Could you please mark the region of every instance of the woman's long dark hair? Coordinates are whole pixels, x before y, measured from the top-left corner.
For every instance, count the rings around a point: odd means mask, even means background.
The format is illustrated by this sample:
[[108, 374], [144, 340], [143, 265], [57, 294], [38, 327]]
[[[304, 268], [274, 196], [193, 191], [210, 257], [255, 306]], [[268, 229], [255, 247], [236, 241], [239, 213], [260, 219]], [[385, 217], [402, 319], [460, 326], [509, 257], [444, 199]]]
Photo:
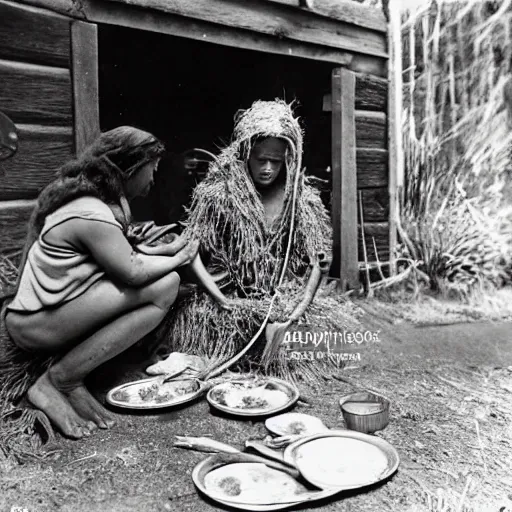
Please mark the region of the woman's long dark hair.
[[[42, 231], [46, 217], [74, 199], [85, 196], [94, 196], [108, 204], [118, 206], [124, 211], [126, 206], [125, 184], [128, 178], [149, 161], [160, 157], [164, 152], [164, 145], [150, 133], [128, 126], [123, 126], [103, 133], [76, 159], [67, 163], [57, 171], [55, 179], [46, 186], [39, 195], [36, 206], [30, 218], [28, 232], [20, 266], [20, 277], [24, 266], [29, 249]], [[125, 228], [130, 219], [118, 219]]]

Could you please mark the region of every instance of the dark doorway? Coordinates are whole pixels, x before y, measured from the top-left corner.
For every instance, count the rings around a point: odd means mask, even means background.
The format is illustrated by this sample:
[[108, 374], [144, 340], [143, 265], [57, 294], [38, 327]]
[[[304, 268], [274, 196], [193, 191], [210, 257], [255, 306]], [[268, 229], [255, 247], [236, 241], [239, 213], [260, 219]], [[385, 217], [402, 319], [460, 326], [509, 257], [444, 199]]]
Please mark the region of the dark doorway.
[[100, 104], [100, 121], [102, 131], [121, 125], [133, 125], [151, 132], [164, 141], [169, 151], [168, 157], [161, 163], [154, 188], [149, 197], [135, 205], [134, 214], [136, 220], [152, 219], [161, 224], [172, 222], [182, 218], [192, 190], [198, 179], [198, 174], [184, 170], [180, 156], [186, 150], [197, 147], [216, 153], [229, 142], [235, 113], [240, 109], [248, 108], [257, 99], [271, 100], [277, 97], [296, 102], [296, 112], [302, 120], [305, 136], [304, 164], [308, 172], [328, 181], [321, 184], [325, 203], [329, 202], [331, 147], [330, 112], [323, 112], [323, 95], [330, 91], [331, 66], [324, 63], [245, 50], [206, 43], [154, 33], [110, 26], [99, 26]]

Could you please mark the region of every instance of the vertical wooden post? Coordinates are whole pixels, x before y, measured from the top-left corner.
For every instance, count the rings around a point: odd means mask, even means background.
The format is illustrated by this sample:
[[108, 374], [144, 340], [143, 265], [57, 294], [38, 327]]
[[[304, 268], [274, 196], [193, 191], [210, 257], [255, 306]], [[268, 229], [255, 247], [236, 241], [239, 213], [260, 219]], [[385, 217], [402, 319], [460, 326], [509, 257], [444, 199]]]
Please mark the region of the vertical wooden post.
[[388, 153], [389, 157], [388, 164], [389, 224], [389, 253], [390, 275], [396, 274], [396, 259], [395, 254], [397, 242], [397, 225], [399, 221], [399, 199], [398, 190], [403, 186], [404, 172], [404, 165], [402, 135], [402, 89], [403, 85], [402, 72], [402, 51], [400, 2], [391, 0], [389, 4], [390, 20], [388, 28], [389, 53], [388, 72]]
[[71, 68], [73, 88], [74, 121], [75, 151], [77, 155], [81, 153], [85, 147], [97, 138], [100, 133], [99, 110], [98, 49], [97, 25], [80, 21], [73, 21], [71, 27], [71, 43], [72, 51], [71, 56], [72, 64]]
[[357, 287], [359, 280], [358, 257], [357, 216], [357, 185], [356, 162], [355, 107], [355, 74], [350, 70], [343, 68], [335, 68], [332, 73], [332, 173], [332, 209], [334, 265], [339, 265], [341, 291]]

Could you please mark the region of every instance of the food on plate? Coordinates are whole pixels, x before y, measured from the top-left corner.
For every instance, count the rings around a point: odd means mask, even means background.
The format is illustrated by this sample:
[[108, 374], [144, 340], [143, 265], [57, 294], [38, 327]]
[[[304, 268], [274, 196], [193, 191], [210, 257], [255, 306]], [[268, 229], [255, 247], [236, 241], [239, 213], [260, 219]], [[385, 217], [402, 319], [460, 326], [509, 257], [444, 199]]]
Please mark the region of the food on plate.
[[269, 406], [268, 402], [264, 398], [256, 396], [245, 396], [243, 397], [242, 398], [242, 407], [245, 408], [249, 409], [256, 408], [265, 408]]
[[268, 430], [279, 436], [308, 435], [326, 431], [328, 429], [320, 419], [314, 416], [306, 414], [291, 412], [272, 417], [266, 420], [265, 424]]
[[198, 382], [194, 380], [188, 380], [164, 382], [165, 377], [162, 377], [157, 380], [150, 382], [132, 383], [114, 392], [111, 396], [114, 400], [132, 405], [150, 406], [151, 405], [161, 405], [172, 401], [187, 394], [191, 394], [198, 390], [199, 386]]
[[159, 390], [159, 386], [156, 382], [150, 386], [145, 387], [141, 387], [138, 391], [138, 393], [142, 401], [148, 401], [153, 400], [158, 394]]
[[296, 421], [289, 424], [288, 428], [289, 434], [299, 434], [303, 433], [308, 430], [307, 429], [306, 425], [304, 425], [304, 423], [300, 421]]
[[204, 485], [207, 492], [214, 497], [221, 499], [232, 499], [236, 497], [237, 502], [250, 504], [267, 503], [285, 503], [289, 500], [294, 500], [297, 495], [308, 491], [305, 487], [288, 474], [268, 467], [259, 463], [235, 463], [222, 466], [208, 473], [204, 479]]
[[241, 487], [241, 483], [239, 479], [231, 476], [219, 480], [219, 487], [229, 496], [235, 496], [240, 495], [242, 491]]
[[128, 401], [130, 397], [129, 393], [127, 391], [123, 390], [119, 390], [112, 395], [115, 400], [122, 401]]
[[255, 380], [251, 381], [240, 381], [226, 382], [215, 387], [211, 393], [211, 399], [218, 404], [234, 409], [265, 410], [277, 408], [286, 405], [290, 398], [288, 394], [273, 383], [269, 382]]

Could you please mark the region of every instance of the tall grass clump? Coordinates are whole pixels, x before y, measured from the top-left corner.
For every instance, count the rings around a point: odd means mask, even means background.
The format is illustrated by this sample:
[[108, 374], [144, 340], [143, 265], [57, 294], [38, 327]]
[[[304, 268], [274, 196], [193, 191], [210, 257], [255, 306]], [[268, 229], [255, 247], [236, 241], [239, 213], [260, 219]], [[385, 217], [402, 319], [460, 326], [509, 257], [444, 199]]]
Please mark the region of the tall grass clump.
[[402, 13], [403, 87], [403, 132], [405, 171], [400, 200], [400, 215], [401, 255], [420, 262], [420, 269], [428, 275], [432, 290], [462, 295], [478, 289], [501, 286], [510, 280], [512, 237], [512, 187], [511, 177], [512, 117], [512, 82], [510, 73], [512, 60], [512, 0], [491, 1], [473, 0], [428, 0], [416, 11]]

